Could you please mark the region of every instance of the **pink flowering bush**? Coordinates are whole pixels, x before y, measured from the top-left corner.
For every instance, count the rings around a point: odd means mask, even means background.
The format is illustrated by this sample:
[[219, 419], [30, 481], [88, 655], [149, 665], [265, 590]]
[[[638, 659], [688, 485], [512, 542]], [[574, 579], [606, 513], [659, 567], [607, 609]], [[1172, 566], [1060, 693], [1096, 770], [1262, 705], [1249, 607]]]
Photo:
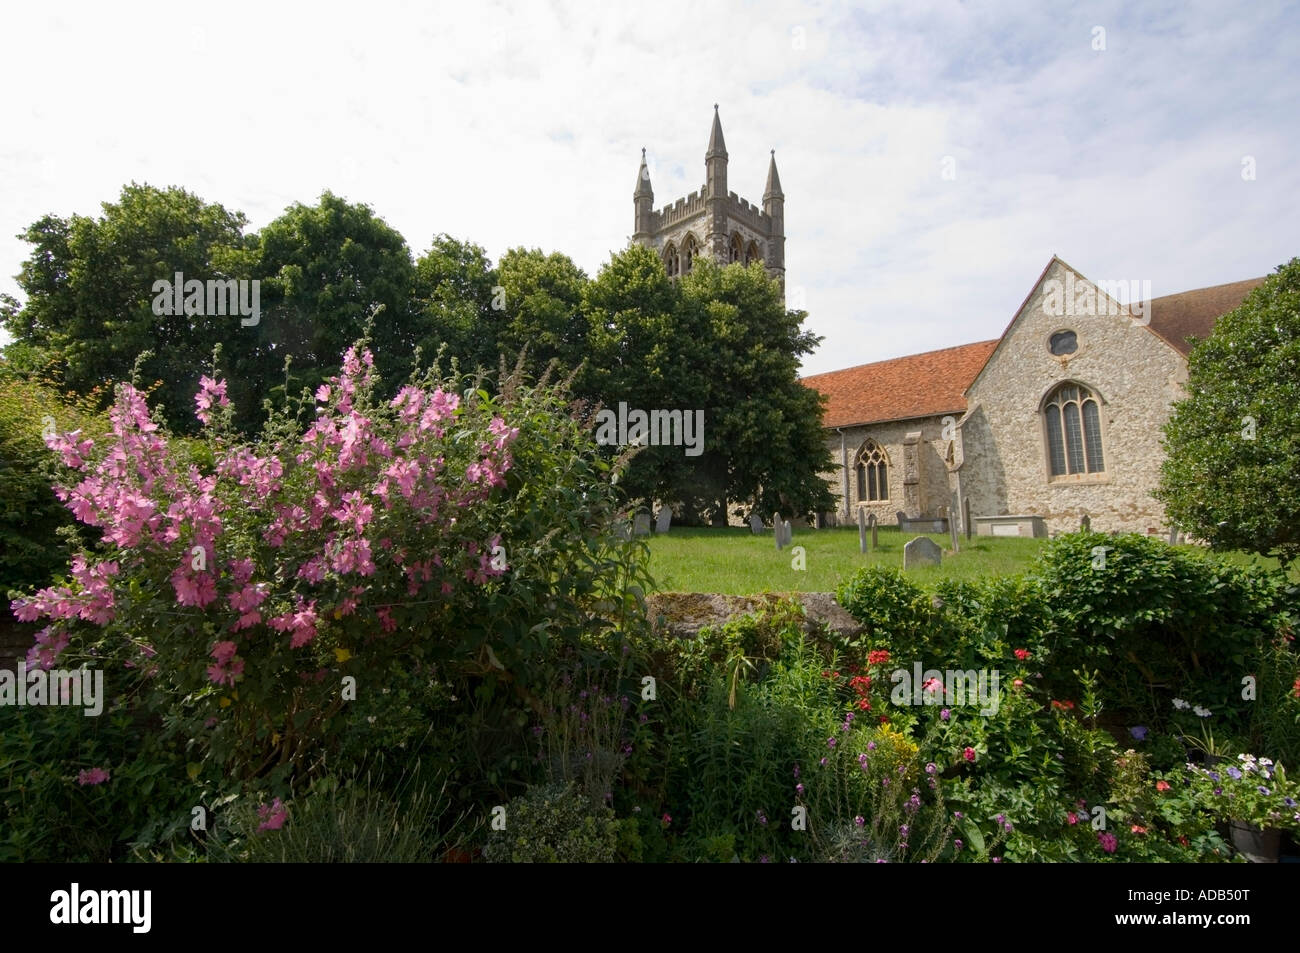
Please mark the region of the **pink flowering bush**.
[[210, 760], [225, 775], [252, 777], [302, 764], [335, 734], [355, 694], [381, 691], [380, 676], [392, 663], [435, 667], [446, 676], [508, 682], [529, 699], [533, 665], [557, 644], [634, 626], [643, 615], [637, 586], [640, 544], [619, 544], [607, 530], [616, 500], [589, 426], [569, 414], [558, 388], [530, 388], [509, 375], [495, 397], [427, 376], [405, 384], [391, 400], [378, 397], [371, 353], [354, 347], [345, 353], [340, 374], [272, 416], [257, 442], [240, 442], [233, 434], [225, 380], [202, 376], [194, 410], [204, 425], [202, 442], [175, 441], [160, 427], [136, 388], [119, 384], [110, 435], [98, 443], [78, 434], [58, 433], [46, 440], [70, 472], [55, 492], [78, 520], [102, 534], [98, 547], [74, 557], [70, 577], [11, 603], [19, 620], [45, 622], [28, 657], [31, 664], [69, 666], [90, 658], [107, 668], [110, 693], [158, 713], [166, 733], [198, 741], [194, 761]]

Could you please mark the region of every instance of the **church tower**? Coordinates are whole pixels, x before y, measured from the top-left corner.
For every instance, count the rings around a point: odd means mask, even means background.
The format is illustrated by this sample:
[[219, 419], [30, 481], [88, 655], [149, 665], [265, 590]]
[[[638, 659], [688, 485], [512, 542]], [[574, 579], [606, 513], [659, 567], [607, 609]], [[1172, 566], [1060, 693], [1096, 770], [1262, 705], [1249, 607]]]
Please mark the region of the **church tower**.
[[664, 262], [668, 275], [675, 277], [690, 271], [694, 260], [704, 254], [718, 264], [762, 262], [769, 276], [779, 281], [784, 292], [784, 198], [772, 150], [761, 209], [728, 189], [728, 158], [717, 104], [705, 154], [705, 182], [701, 189], [656, 211], [644, 149], [634, 194], [635, 218], [633, 241], [655, 250]]

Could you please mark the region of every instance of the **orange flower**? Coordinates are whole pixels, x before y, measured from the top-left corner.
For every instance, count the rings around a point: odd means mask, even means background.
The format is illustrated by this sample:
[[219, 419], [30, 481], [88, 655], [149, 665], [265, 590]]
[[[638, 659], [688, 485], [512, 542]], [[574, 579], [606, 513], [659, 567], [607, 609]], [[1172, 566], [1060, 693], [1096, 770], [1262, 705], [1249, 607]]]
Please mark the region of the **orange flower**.
[[1171, 786], [1167, 782], [1163, 780], [1156, 781], [1156, 789], [1161, 792], [1169, 790]]
[[1147, 828], [1140, 825], [1135, 824], [1131, 826], [1131, 832], [1135, 834], [1147, 834]]

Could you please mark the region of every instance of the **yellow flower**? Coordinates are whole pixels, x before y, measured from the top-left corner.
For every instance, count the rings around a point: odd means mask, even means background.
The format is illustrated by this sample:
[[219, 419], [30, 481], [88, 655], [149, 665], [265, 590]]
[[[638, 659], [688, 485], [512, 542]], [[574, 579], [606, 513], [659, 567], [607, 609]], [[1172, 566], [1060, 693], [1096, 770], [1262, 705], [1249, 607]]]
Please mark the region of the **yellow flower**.
[[334, 648], [334, 652], [337, 662], [342, 663], [346, 662], [352, 657], [352, 653], [347, 648]]
[[219, 702], [219, 707], [224, 708], [229, 707], [232, 703], [230, 698], [224, 695]]

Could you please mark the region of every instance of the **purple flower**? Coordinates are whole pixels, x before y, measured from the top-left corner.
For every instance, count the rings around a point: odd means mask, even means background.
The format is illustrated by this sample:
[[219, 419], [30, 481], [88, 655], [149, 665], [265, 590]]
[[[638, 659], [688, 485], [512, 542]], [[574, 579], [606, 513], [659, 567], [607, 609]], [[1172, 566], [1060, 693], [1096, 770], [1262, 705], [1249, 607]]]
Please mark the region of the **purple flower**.
[[757, 814], [757, 818], [760, 824], [761, 825], [765, 825], [768, 823], [768, 819], [762, 810], [760, 810], [756, 812]]
[[767, 855], [761, 855], [759, 862], [762, 863], [768, 863], [771, 861]]
[[798, 764], [795, 764], [793, 768], [793, 778], [798, 779], [800, 775], [800, 770]]
[[963, 816], [963, 813], [959, 811], [954, 811], [953, 814], [954, 819], [960, 820]]
[[1237, 780], [1242, 777], [1242, 772], [1235, 767], [1231, 766], [1227, 768], [1227, 773], [1232, 779]]
[[1148, 732], [1148, 728], [1144, 726], [1136, 726], [1130, 729], [1130, 733], [1132, 737], [1139, 741], [1145, 741]]
[[991, 858], [991, 863], [1000, 863], [1002, 862], [1002, 858], [1000, 857], [995, 857]]
[[936, 764], [930, 761], [925, 767], [925, 772], [931, 775], [935, 774], [937, 770]]
[[802, 796], [805, 789], [802, 783], [798, 783], [795, 788], [797, 795]]
[[1297, 802], [1293, 798], [1289, 797], [1284, 797], [1284, 804], [1287, 808], [1295, 807]]
[[876, 750], [877, 744], [873, 741], [869, 741], [867, 745], [867, 750], [872, 751]]
[[825, 767], [827, 764], [827, 757], [822, 757], [819, 762], [819, 766]]
[[903, 837], [907, 837], [909, 833], [909, 829], [908, 825], [904, 824], [899, 826], [899, 834]]
[[827, 739], [827, 744], [829, 749], [834, 749], [837, 743], [835, 737], [832, 736]]
[[1220, 781], [1221, 779], [1220, 775], [1216, 772], [1210, 771], [1206, 775], [1216, 782]]
[[854, 821], [855, 825], [859, 827], [863, 827], [865, 823], [865, 819], [861, 815], [855, 816]]
[[957, 851], [960, 851], [963, 847], [963, 841], [959, 838], [954, 840], [954, 846]]
[[950, 717], [950, 710], [946, 708], [940, 710], [940, 714], [941, 720], [947, 721]]
[[1261, 785], [1257, 787], [1257, 790], [1263, 795], [1267, 796], [1271, 794], [1270, 790], [1266, 787]]

